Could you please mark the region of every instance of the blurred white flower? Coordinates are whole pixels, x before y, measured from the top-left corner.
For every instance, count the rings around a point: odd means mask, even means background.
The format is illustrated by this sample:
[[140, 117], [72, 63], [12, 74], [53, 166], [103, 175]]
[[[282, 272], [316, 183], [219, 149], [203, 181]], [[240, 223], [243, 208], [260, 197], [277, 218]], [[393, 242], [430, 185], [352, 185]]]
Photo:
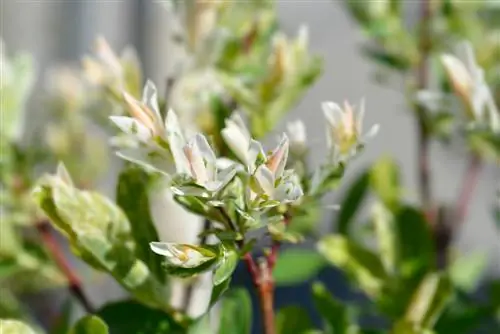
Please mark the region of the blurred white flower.
[[362, 101], [357, 116], [355, 113], [353, 107], [346, 101], [343, 109], [337, 104], [333, 102], [323, 102], [322, 106], [327, 122], [327, 141], [333, 161], [345, 160], [355, 154], [358, 147], [363, 144], [368, 139], [374, 136], [378, 133], [379, 128], [378, 124], [373, 125], [367, 133], [363, 135], [363, 121], [365, 110], [364, 101]]
[[287, 134], [290, 139], [290, 149], [295, 152], [299, 153], [304, 151], [307, 147], [306, 139], [306, 129], [304, 124], [301, 120], [298, 120], [287, 123]]
[[143, 93], [142, 101], [138, 101], [127, 93], [125, 91], [123, 95], [126, 103], [132, 117], [122, 116], [110, 116], [110, 118], [122, 131], [131, 136], [136, 138], [140, 142], [147, 142], [151, 140], [151, 138], [156, 136], [161, 137], [165, 137], [165, 126], [163, 123], [159, 109], [157, 97], [157, 91], [156, 86], [152, 82], [148, 80], [145, 86]]
[[497, 132], [500, 131], [500, 117], [499, 112], [490, 89], [487, 84], [485, 79], [484, 70], [478, 66], [471, 44], [466, 41], [460, 45], [462, 55], [462, 59], [450, 54], [441, 55], [441, 59], [447, 75], [455, 92], [462, 100], [465, 104], [468, 116], [474, 121], [483, 121], [486, 119], [493, 130]]
[[246, 167], [251, 174], [259, 164], [259, 160], [263, 160], [265, 156], [262, 146], [259, 142], [251, 138], [250, 133], [246, 127], [244, 121], [238, 113], [234, 113], [231, 117], [225, 121], [226, 126], [221, 133], [226, 143], [235, 155]]
[[151, 242], [150, 245], [151, 250], [156, 253], [165, 257], [168, 264], [172, 266], [184, 268], [195, 268], [215, 258], [216, 254], [205, 249], [202, 249], [193, 245], [162, 242]]

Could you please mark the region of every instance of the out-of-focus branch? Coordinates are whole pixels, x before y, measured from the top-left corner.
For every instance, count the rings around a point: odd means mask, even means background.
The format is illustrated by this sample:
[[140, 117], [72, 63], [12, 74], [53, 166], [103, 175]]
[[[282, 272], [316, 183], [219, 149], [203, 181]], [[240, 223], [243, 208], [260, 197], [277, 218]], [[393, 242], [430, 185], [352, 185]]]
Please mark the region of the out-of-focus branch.
[[43, 220], [37, 222], [35, 226], [41, 237], [42, 241], [51, 254], [53, 259], [68, 281], [68, 288], [72, 296], [74, 296], [83, 307], [87, 313], [94, 313], [94, 309], [84, 292], [82, 288], [81, 280], [71, 266], [64, 255], [63, 251], [60, 247], [57, 241], [52, 234], [49, 221]]

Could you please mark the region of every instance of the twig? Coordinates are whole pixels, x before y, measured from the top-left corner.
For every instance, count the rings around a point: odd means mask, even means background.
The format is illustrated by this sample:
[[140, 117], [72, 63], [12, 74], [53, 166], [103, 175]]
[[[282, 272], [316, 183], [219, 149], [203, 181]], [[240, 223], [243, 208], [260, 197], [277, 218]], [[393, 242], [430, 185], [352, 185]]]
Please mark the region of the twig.
[[[421, 201], [431, 224], [433, 223], [433, 200], [431, 184], [430, 159], [429, 160], [430, 150], [430, 141], [427, 122], [424, 108], [417, 105], [418, 129], [418, 152], [419, 184]], [[420, 33], [420, 37], [419, 46], [421, 58], [417, 71], [417, 88], [420, 90], [425, 90], [428, 83], [428, 59], [430, 48], [429, 23], [431, 16], [430, 0], [421, 0]]]
[[70, 265], [65, 257], [63, 252], [58, 243], [52, 234], [50, 228], [49, 221], [43, 220], [36, 223], [36, 228], [39, 233], [44, 244], [51, 254], [55, 262], [66, 278], [68, 282], [68, 288], [70, 292], [80, 303], [87, 313], [94, 313], [94, 309], [90, 302], [83, 291], [81, 281]]
[[[272, 244], [270, 253], [267, 258], [268, 265], [271, 271], [275, 268], [274, 267], [276, 263], [280, 247], [281, 247], [281, 242], [279, 241], [273, 241], [273, 244]], [[291, 218], [289, 214], [285, 212], [283, 221], [286, 227], [290, 224]]]
[[473, 153], [469, 160], [469, 163], [462, 182], [462, 186], [457, 199], [455, 207], [455, 211], [456, 227], [463, 224], [466, 218], [467, 214], [475, 187], [477, 183], [481, 169], [482, 164], [480, 158]]

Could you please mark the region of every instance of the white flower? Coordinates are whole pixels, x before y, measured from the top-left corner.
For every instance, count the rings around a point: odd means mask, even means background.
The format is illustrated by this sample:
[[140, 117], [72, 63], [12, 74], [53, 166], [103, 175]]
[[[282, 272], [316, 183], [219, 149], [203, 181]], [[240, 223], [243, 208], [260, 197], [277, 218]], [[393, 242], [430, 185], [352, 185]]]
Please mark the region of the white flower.
[[[194, 181], [198, 186], [202, 187], [206, 190], [212, 192], [218, 191], [223, 187], [229, 183], [236, 173], [236, 165], [231, 165], [224, 169], [218, 171], [217, 166], [217, 160], [215, 154], [204, 136], [200, 134], [197, 134], [183, 146], [181, 151], [180, 147], [175, 148], [171, 142], [172, 151], [179, 152], [174, 157], [177, 169], [177, 173], [186, 175]], [[184, 194], [182, 185], [177, 189]]]
[[138, 101], [126, 92], [123, 93], [124, 99], [132, 117], [122, 116], [110, 116], [110, 120], [114, 122], [122, 131], [131, 136], [144, 143], [148, 142], [154, 137], [165, 137], [165, 126], [163, 123], [159, 109], [158, 102], [157, 89], [153, 82], [148, 80], [143, 91], [142, 101]]
[[466, 106], [470, 118], [475, 121], [483, 120], [488, 117], [491, 128], [495, 131], [500, 131], [500, 119], [499, 112], [490, 89], [486, 83], [483, 69], [479, 67], [475, 58], [474, 52], [470, 43], [462, 43], [461, 46], [463, 56], [462, 60], [453, 55], [447, 54], [442, 55], [441, 59], [447, 75], [452, 85], [455, 92], [462, 100]]
[[152, 251], [160, 255], [165, 256], [167, 263], [172, 266], [184, 268], [195, 268], [215, 258], [216, 254], [206, 249], [202, 249], [193, 245], [162, 242], [151, 242], [150, 247]]
[[376, 135], [379, 129], [379, 124], [374, 124], [366, 134], [362, 134], [362, 124], [365, 112], [364, 101], [362, 101], [360, 107], [359, 114], [355, 114], [352, 106], [347, 102], [344, 103], [344, 109], [334, 102], [323, 102], [322, 106], [327, 122], [327, 140], [328, 146], [331, 151], [333, 160], [343, 160], [353, 155], [358, 147], [368, 139]]
[[296, 200], [302, 196], [303, 194], [298, 177], [291, 171], [285, 171], [285, 167], [288, 155], [289, 145], [288, 136], [284, 135], [278, 146], [262, 165], [258, 166], [253, 176], [257, 187], [257, 194], [263, 195], [272, 200], [280, 202], [291, 202]]
[[287, 126], [287, 133], [290, 140], [290, 146], [291, 150], [299, 153], [304, 151], [307, 147], [306, 142], [306, 131], [304, 123], [300, 120], [296, 120], [288, 123]]
[[239, 160], [246, 166], [248, 171], [252, 174], [255, 169], [259, 159], [263, 159], [265, 155], [261, 144], [251, 138], [251, 136], [243, 121], [239, 114], [235, 113], [225, 121], [226, 126], [221, 133], [226, 143]]

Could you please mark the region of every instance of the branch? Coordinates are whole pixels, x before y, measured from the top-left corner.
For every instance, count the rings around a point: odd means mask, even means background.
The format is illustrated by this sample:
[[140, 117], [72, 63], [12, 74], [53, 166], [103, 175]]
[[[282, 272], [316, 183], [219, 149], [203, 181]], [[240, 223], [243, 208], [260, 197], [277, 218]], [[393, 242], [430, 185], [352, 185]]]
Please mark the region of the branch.
[[472, 154], [469, 160], [468, 166], [463, 178], [461, 190], [460, 191], [456, 202], [455, 209], [456, 224], [458, 226], [463, 224], [467, 216], [468, 211], [474, 190], [476, 186], [482, 166], [480, 158], [476, 155]]
[[[417, 105], [416, 109], [418, 120], [418, 152], [419, 184], [421, 201], [431, 224], [433, 223], [433, 202], [431, 182], [430, 159], [429, 160], [430, 150], [430, 141], [425, 111], [423, 107]], [[420, 63], [417, 69], [417, 89], [423, 90], [427, 87], [428, 81], [428, 58], [430, 50], [429, 22], [431, 15], [430, 0], [421, 0], [420, 29], [421, 29], [420, 36], [419, 46], [421, 58]]]
[[90, 302], [83, 291], [81, 281], [68, 262], [64, 255], [63, 251], [60, 247], [57, 241], [52, 234], [49, 222], [43, 219], [35, 224], [36, 228], [40, 235], [43, 243], [50, 252], [56, 264], [67, 279], [69, 292], [78, 300], [87, 313], [94, 313], [94, 309]]

